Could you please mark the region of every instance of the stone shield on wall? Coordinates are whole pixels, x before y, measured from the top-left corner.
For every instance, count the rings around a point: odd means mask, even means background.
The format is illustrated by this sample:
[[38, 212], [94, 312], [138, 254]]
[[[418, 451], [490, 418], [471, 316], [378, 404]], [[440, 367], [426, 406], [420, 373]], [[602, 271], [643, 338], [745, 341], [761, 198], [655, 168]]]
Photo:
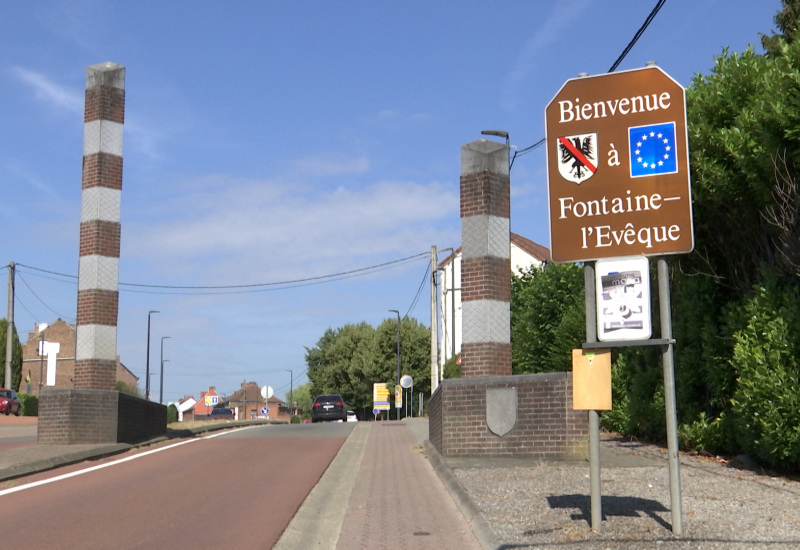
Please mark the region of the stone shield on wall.
[[517, 390], [515, 386], [511, 388], [488, 388], [486, 391], [486, 415], [487, 427], [498, 436], [502, 437], [511, 431], [514, 427], [516, 423], [517, 405]]

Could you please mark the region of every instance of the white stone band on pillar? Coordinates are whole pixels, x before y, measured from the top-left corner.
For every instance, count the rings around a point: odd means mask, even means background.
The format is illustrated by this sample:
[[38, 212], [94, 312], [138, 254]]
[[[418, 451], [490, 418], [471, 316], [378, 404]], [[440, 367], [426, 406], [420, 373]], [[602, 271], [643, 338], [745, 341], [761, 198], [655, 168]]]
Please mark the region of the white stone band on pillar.
[[84, 123], [84, 155], [100, 153], [107, 153], [122, 157], [123, 141], [123, 125], [119, 123], [106, 120], [100, 119]]
[[109, 257], [97, 255], [80, 256], [79, 265], [79, 291], [97, 289], [114, 291], [118, 291], [118, 281], [119, 259], [114, 257]]
[[91, 187], [83, 190], [82, 194], [81, 215], [81, 222], [86, 222], [100, 220], [100, 221], [119, 222], [121, 218], [121, 190], [104, 187]]
[[510, 259], [510, 218], [488, 215], [476, 215], [462, 218], [462, 253], [464, 258], [491, 256], [504, 259]]
[[490, 300], [473, 300], [462, 302], [462, 343], [466, 344], [490, 342], [504, 344], [510, 342], [510, 325], [509, 321], [510, 309], [509, 302]]
[[96, 359], [107, 360], [116, 360], [116, 345], [117, 327], [115, 326], [89, 324], [87, 325], [77, 325], [76, 330], [76, 360]]

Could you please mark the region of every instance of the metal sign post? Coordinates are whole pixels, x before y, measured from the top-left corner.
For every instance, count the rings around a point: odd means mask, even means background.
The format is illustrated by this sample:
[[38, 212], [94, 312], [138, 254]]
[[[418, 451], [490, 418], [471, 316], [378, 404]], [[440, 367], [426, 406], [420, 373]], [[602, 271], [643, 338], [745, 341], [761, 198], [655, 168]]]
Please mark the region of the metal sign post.
[[[661, 345], [662, 349], [673, 533], [682, 534], [676, 407], [668, 271], [664, 255], [689, 253], [694, 247], [685, 98], [685, 89], [662, 70], [653, 65], [642, 69], [567, 80], [545, 110], [551, 253], [555, 262], [585, 262], [586, 316], [586, 339], [583, 349], [630, 346]], [[658, 274], [661, 339], [649, 338], [649, 289], [643, 284], [650, 270], [635, 263], [632, 267], [606, 267], [599, 278], [597, 271], [602, 271], [594, 260], [658, 256]], [[599, 531], [602, 519], [599, 453], [599, 416], [596, 410], [589, 410], [589, 435], [592, 529]], [[596, 290], [602, 294], [602, 343], [598, 343]]]
[[673, 354], [674, 343], [672, 337], [671, 307], [668, 266], [665, 258], [659, 258], [657, 263], [661, 330], [661, 337], [667, 341], [662, 347], [662, 358], [668, 451], [672, 524], [672, 529], [675, 534], [681, 535], [683, 531], [680, 480], [680, 466], [678, 451], [676, 397]]

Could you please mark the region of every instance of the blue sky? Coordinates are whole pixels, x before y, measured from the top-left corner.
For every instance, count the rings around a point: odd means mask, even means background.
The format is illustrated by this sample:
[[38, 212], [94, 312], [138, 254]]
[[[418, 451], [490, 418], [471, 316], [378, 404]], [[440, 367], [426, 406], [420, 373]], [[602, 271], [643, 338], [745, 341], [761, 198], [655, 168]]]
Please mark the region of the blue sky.
[[[0, 1], [0, 217], [5, 227], [0, 264], [20, 263], [14, 320], [23, 340], [38, 322], [75, 321], [76, 280], [56, 274], [77, 275], [85, 69], [108, 60], [127, 67], [118, 353], [144, 386], [148, 310], [158, 310], [151, 320], [151, 370], [158, 373], [161, 339], [164, 335], [165, 402], [215, 386], [220, 394], [232, 393], [244, 380], [272, 386], [281, 398], [289, 388], [289, 368], [297, 385], [306, 382], [304, 355], [327, 329], [364, 321], [376, 326], [397, 309], [429, 326], [428, 252], [433, 244], [441, 249], [460, 246], [459, 196], [460, 146], [480, 138], [482, 129], [508, 130], [512, 146], [522, 150], [544, 137], [544, 108], [565, 81], [582, 73], [601, 74], [613, 64], [657, 2], [653, 0], [544, 2], [316, 1], [276, 2], [46, 0], [27, 2]], [[780, 1], [669, 0], [617, 70], [639, 68], [652, 59], [684, 86], [698, 73], [707, 73], [724, 46], [739, 52], [771, 32]], [[549, 247], [544, 150], [540, 149], [516, 158], [512, 171], [511, 230]], [[277, 283], [324, 277], [312, 281], [247, 289], [190, 292], [131, 285], [212, 287]], [[151, 382], [151, 392], [158, 399], [158, 375]], [[330, 280], [324, 276], [363, 270]]]

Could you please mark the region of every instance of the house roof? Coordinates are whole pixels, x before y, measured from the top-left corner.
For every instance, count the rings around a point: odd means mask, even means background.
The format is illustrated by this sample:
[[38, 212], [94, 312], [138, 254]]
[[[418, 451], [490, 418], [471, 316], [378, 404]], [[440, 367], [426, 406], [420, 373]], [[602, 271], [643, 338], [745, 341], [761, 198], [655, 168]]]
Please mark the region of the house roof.
[[185, 412], [192, 409], [198, 402], [193, 398], [189, 398], [184, 401], [178, 404], [177, 409], [182, 412]]
[[[517, 247], [541, 262], [546, 262], [551, 260], [551, 254], [549, 249], [516, 233], [510, 232], [510, 240], [511, 244]], [[450, 264], [454, 256], [458, 256], [461, 252], [462, 247], [460, 246], [438, 263], [438, 267], [443, 267]]]
[[[230, 403], [242, 402], [251, 403], [263, 403], [264, 399], [261, 393], [261, 389], [256, 382], [247, 382], [242, 384], [241, 388], [226, 398], [226, 401]], [[268, 399], [268, 404], [284, 404], [284, 402], [275, 396], [273, 396]]]
[[541, 262], [546, 262], [551, 260], [551, 253], [549, 249], [522, 236], [511, 232], [511, 243], [516, 245], [519, 248], [523, 250]]

